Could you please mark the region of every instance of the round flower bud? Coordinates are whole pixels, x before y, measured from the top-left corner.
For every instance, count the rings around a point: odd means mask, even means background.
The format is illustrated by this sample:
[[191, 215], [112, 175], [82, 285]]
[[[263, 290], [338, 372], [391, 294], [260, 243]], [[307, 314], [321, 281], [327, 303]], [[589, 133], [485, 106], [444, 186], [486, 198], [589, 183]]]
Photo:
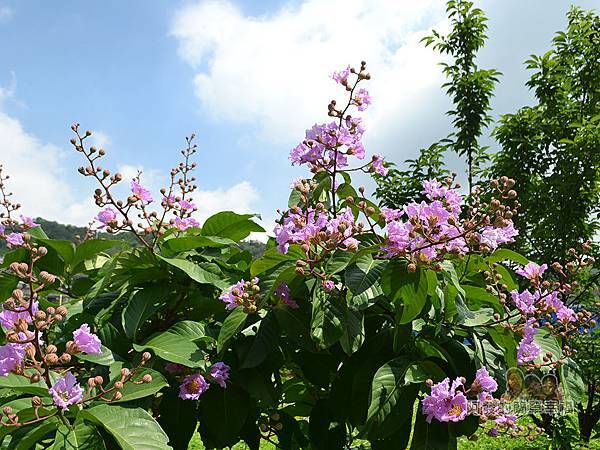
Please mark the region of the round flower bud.
[[114, 395], [113, 396], [113, 400], [116, 401], [120, 400], [123, 396], [123, 395], [120, 391], [116, 391]]
[[54, 315], [55, 313], [55, 308], [53, 307], [48, 307], [47, 310], [46, 310], [49, 315]]
[[11, 414], [13, 410], [12, 409], [10, 406], [7, 406], [3, 408], [3, 412], [6, 414]]
[[123, 382], [119, 381], [117, 381], [114, 383], [114, 387], [117, 389], [122, 389], [124, 385]]
[[31, 376], [30, 381], [32, 383], [36, 383], [40, 381], [40, 375], [36, 373]]
[[68, 311], [66, 307], [64, 306], [59, 306], [56, 310], [56, 312], [58, 315], [65, 316], [68, 314]]
[[126, 377], [130, 376], [131, 372], [128, 368], [123, 368], [122, 367], [121, 372], [122, 377]]
[[54, 354], [47, 354], [44, 359], [47, 364], [52, 365], [57, 364], [59, 360], [59, 358], [56, 354], [52, 353]]
[[57, 347], [54, 345], [51, 344], [47, 346], [46, 351], [48, 354], [52, 353], [56, 353], [57, 351]]
[[71, 355], [67, 353], [65, 353], [60, 356], [60, 362], [63, 364], [68, 364], [71, 360]]
[[95, 387], [96, 381], [95, 383], [95, 379], [96, 378], [92, 377], [88, 379], [87, 384], [90, 388], [91, 388]]
[[44, 311], [40, 310], [36, 312], [35, 317], [36, 320], [45, 320], [46, 318], [46, 313]]
[[152, 382], [152, 376], [150, 374], [146, 374], [142, 377], [142, 381], [145, 383], [149, 383]]
[[31, 398], [31, 403], [34, 408], [42, 406], [42, 401], [40, 397], [36, 396], [35, 396]]
[[98, 375], [95, 378], [95, 380], [96, 384], [101, 385], [103, 384], [103, 380], [104, 381], [102, 376]]

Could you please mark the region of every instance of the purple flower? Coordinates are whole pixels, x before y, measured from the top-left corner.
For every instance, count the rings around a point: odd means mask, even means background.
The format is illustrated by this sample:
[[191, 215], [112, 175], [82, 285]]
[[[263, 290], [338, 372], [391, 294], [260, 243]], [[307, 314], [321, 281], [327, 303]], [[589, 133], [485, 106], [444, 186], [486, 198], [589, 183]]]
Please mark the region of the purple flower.
[[513, 222], [509, 220], [509, 223], [504, 227], [485, 226], [480, 233], [480, 242], [488, 247], [492, 250], [495, 250], [500, 245], [514, 241], [514, 237], [518, 235], [518, 230], [514, 228]]
[[223, 388], [226, 388], [226, 380], [228, 380], [230, 375], [230, 367], [226, 364], [222, 362], [217, 362], [210, 367], [209, 374], [209, 379], [214, 381], [218, 384]]
[[496, 437], [498, 436], [498, 432], [497, 428], [493, 428], [489, 430], [487, 434], [491, 437]]
[[498, 386], [497, 382], [489, 375], [488, 370], [484, 367], [481, 368], [476, 371], [476, 377], [474, 383], [481, 388], [484, 392], [491, 393], [495, 392], [497, 390]]
[[357, 90], [357, 91], [353, 99], [354, 103], [358, 108], [359, 111], [364, 111], [372, 103], [372, 99], [367, 89], [361, 88]]
[[347, 68], [340, 71], [334, 72], [331, 77], [335, 81], [340, 84], [346, 85], [348, 81], [348, 77], [350, 74], [350, 66], [347, 66]]
[[536, 303], [539, 299], [539, 293], [533, 294], [526, 290], [520, 293], [516, 290], [512, 290], [511, 295], [512, 299], [516, 307], [520, 310], [523, 315], [528, 315], [536, 313]]
[[543, 264], [540, 266], [534, 262], [530, 262], [523, 267], [523, 268], [516, 270], [517, 274], [529, 279], [529, 280], [533, 282], [538, 283], [542, 274], [546, 271], [548, 267], [547, 264]]
[[537, 331], [538, 330], [534, 327], [535, 319], [531, 318], [526, 321], [523, 333], [523, 337], [519, 344], [517, 351], [517, 356], [519, 364], [527, 363], [535, 360], [541, 351], [540, 346], [534, 341], [534, 337]]
[[333, 281], [331, 280], [326, 280], [323, 282], [323, 286], [325, 290], [330, 291], [334, 288], [335, 285]]
[[184, 400], [198, 400], [201, 395], [208, 390], [210, 386], [201, 374], [197, 373], [186, 376], [180, 386], [179, 397]]
[[5, 231], [6, 231], [6, 227], [2, 224], [0, 222], [0, 235], [4, 235]]
[[557, 318], [560, 321], [564, 323], [577, 321], [576, 313], [570, 308], [565, 305], [558, 297], [558, 294], [555, 292], [548, 293], [543, 291], [542, 296], [542, 303], [544, 308], [549, 312], [556, 312]]
[[278, 287], [274, 293], [275, 296], [281, 299], [282, 303], [293, 309], [298, 309], [299, 307], [295, 300], [291, 298], [291, 293], [289, 288], [286, 283], [281, 283]]
[[78, 383], [74, 375], [69, 371], [61, 378], [49, 389], [49, 393], [53, 396], [54, 404], [63, 409], [63, 411], [67, 410], [69, 405], [77, 403], [82, 400], [84, 390]]
[[22, 225], [26, 228], [25, 229], [33, 228], [41, 226], [40, 225], [34, 222], [32, 218], [27, 216], [21, 215], [20, 216], [21, 221]]
[[112, 208], [108, 207], [99, 212], [95, 219], [102, 224], [99, 228], [104, 228], [112, 223], [116, 221], [117, 214]]
[[380, 156], [381, 155], [375, 154], [372, 159], [371, 166], [370, 170], [383, 176], [387, 176], [389, 169], [383, 165], [383, 163], [384, 159]]
[[153, 201], [150, 191], [145, 188], [136, 180], [132, 180], [131, 185], [131, 191], [136, 198], [144, 202], [148, 202], [149, 203]]
[[102, 352], [101, 347], [101, 342], [99, 338], [94, 334], [90, 332], [90, 328], [88, 324], [82, 324], [79, 329], [75, 330], [73, 333], [73, 338], [78, 350], [90, 354], [97, 354]]
[[19, 367], [22, 363], [23, 359], [25, 355], [25, 351], [22, 345], [16, 344], [7, 344], [0, 347], [0, 376], [5, 376]]
[[192, 202], [185, 200], [180, 200], [178, 204], [182, 210], [192, 210], [196, 209], [196, 205]]
[[195, 228], [200, 227], [200, 226], [199, 222], [195, 219], [190, 217], [183, 219], [177, 216], [175, 219], [174, 223], [175, 227], [182, 231], [184, 231], [188, 229], [188, 228], [197, 227]]
[[6, 236], [6, 242], [12, 246], [22, 246], [24, 243], [24, 239], [22, 233], [17, 233], [13, 232]]
[[463, 420], [467, 414], [468, 401], [463, 392], [456, 392], [457, 388], [463, 385], [462, 380], [458, 378], [450, 384], [449, 378], [447, 378], [431, 387], [431, 394], [426, 396], [422, 401], [422, 412], [427, 416], [426, 420], [429, 424], [434, 416], [438, 421], [445, 422], [457, 422]]
[[6, 329], [11, 329], [15, 327], [17, 323], [20, 318], [24, 319], [27, 323], [31, 323], [31, 315], [35, 315], [37, 312], [39, 307], [38, 302], [34, 300], [31, 308], [32, 308], [31, 314], [24, 308], [18, 305], [18, 311], [12, 311], [7, 309], [3, 309], [0, 312], [0, 324]]
[[515, 429], [518, 427], [516, 426], [517, 416], [515, 415], [505, 414], [507, 415], [499, 415], [495, 420], [496, 425], [502, 428], [511, 428]]
[[226, 309], [230, 310], [234, 309], [242, 303], [242, 297], [245, 292], [245, 281], [242, 279], [237, 283], [231, 286], [230, 288], [223, 292], [219, 298], [221, 300], [226, 304]]

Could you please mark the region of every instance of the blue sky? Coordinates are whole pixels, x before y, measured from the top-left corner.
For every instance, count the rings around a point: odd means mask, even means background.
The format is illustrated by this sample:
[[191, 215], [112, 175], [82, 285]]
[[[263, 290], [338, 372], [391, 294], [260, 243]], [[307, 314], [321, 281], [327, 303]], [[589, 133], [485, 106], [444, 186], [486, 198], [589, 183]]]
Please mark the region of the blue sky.
[[[108, 151], [107, 165], [129, 174], [142, 167], [149, 186], [159, 188], [169, 167], [175, 164], [186, 135], [196, 131], [200, 148], [197, 156], [200, 218], [223, 208], [258, 212], [271, 222], [276, 208], [285, 206], [291, 179], [306, 172], [288, 165], [288, 149], [302, 138], [303, 129], [326, 119], [326, 104], [339, 93], [328, 77], [333, 69], [365, 59], [372, 64], [374, 106], [365, 116], [369, 129], [366, 139], [367, 149], [398, 162], [416, 155], [417, 149], [443, 137], [450, 131], [444, 113], [450, 106], [442, 90], [437, 55], [417, 42], [432, 27], [445, 29], [443, 1], [356, 0], [254, 1], [88, 1], [0, 0], [0, 161], [15, 178], [14, 191], [28, 213], [80, 225], [95, 214], [90, 200], [94, 185], [75, 172], [81, 162], [68, 143], [71, 123], [78, 120], [84, 128], [97, 131], [98, 140]], [[535, 0], [494, 2], [490, 0], [477, 2], [488, 14], [490, 42], [479, 58], [482, 67], [494, 67], [504, 73], [494, 104], [496, 113], [506, 113], [532, 101], [524, 84], [527, 74], [522, 64], [529, 54], [547, 51], [554, 31], [564, 28], [569, 2]], [[599, 1], [579, 1], [584, 8], [596, 7]]]

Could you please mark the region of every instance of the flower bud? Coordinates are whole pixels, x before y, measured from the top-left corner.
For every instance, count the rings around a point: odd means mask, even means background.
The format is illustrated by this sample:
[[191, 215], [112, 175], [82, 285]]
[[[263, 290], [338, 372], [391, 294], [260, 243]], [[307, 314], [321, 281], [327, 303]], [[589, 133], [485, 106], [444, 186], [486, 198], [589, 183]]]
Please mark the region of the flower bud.
[[413, 263], [409, 263], [407, 267], [408, 272], [412, 273], [416, 272], [417, 268], [417, 266]]
[[35, 319], [39, 321], [40, 320], [45, 320], [46, 318], [46, 314], [44, 311], [40, 310], [38, 310], [35, 315]]
[[94, 377], [92, 377], [88, 379], [87, 384], [89, 388], [91, 388], [95, 387], [96, 382]]
[[59, 306], [56, 310], [56, 314], [63, 316], [67, 316], [68, 315], [68, 311], [66, 307], [64, 306]]
[[131, 372], [128, 368], [122, 368], [121, 371], [121, 375], [126, 378], [126, 377], [130, 376]]
[[123, 396], [123, 395], [120, 391], [116, 391], [113, 396], [113, 400], [116, 401], [120, 400]]
[[59, 359], [59, 358], [56, 354], [52, 353], [54, 354], [47, 354], [44, 358], [45, 362], [50, 365], [54, 365], [58, 363]]
[[41, 407], [42, 405], [42, 401], [40, 397], [36, 396], [35, 396], [31, 398], [31, 403], [34, 408], [37, 407]]
[[98, 375], [96, 376], [95, 377], [95, 381], [97, 385], [102, 385], [104, 381], [102, 376]]
[[122, 389], [124, 385], [124, 383], [120, 381], [116, 381], [114, 384], [114, 387], [117, 389]]
[[58, 352], [57, 351], [57, 347], [54, 345], [51, 344], [47, 346], [46, 351], [49, 354]]
[[56, 278], [56, 276], [45, 271], [41, 271], [39, 274], [39, 278], [42, 279], [40, 280], [46, 284], [52, 284], [55, 282]]
[[63, 364], [68, 364], [71, 360], [71, 355], [67, 353], [63, 353], [60, 357], [60, 362]]
[[152, 382], [152, 376], [150, 374], [146, 374], [142, 377], [142, 381], [145, 383], [149, 383]]
[[6, 406], [3, 408], [3, 412], [6, 414], [11, 414], [13, 410], [12, 409], [10, 406]]
[[142, 360], [145, 362], [149, 360], [151, 357], [151, 353], [147, 352], [143, 352], [142, 356]]
[[37, 383], [39, 382], [41, 378], [39, 374], [36, 373], [31, 376], [30, 381], [33, 385], [33, 383]]

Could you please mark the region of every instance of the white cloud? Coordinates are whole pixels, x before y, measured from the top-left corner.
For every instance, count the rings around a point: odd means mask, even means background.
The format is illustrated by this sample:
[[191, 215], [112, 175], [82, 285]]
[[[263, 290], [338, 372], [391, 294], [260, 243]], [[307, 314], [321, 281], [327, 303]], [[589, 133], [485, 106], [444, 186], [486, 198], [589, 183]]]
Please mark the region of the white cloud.
[[0, 23], [5, 23], [10, 21], [14, 15], [14, 10], [11, 8], [7, 6], [0, 6]]
[[198, 207], [197, 217], [201, 222], [210, 216], [220, 211], [230, 210], [239, 213], [247, 213], [254, 212], [255, 203], [259, 199], [259, 195], [255, 188], [246, 180], [226, 189], [208, 190], [198, 190], [193, 194], [194, 200]]
[[442, 81], [438, 62], [440, 57], [418, 42], [432, 26], [445, 28], [444, 2], [432, 0], [415, 1], [401, 0], [306, 0], [297, 7], [285, 7], [273, 15], [262, 17], [246, 16], [229, 1], [201, 1], [186, 5], [176, 15], [170, 32], [178, 39], [180, 56], [198, 71], [195, 77], [195, 92], [206, 112], [216, 119], [252, 123], [258, 126], [260, 137], [286, 143], [299, 139], [303, 130], [319, 120], [325, 120], [326, 102], [335, 97], [341, 100], [343, 93], [328, 77], [335, 70], [365, 58], [373, 77], [368, 87], [376, 101], [367, 116], [369, 127], [385, 135], [397, 129], [400, 122], [420, 108], [425, 91], [437, 90]]
[[94, 131], [91, 137], [91, 145], [92, 145], [99, 149], [106, 149], [112, 142], [110, 136], [106, 133], [102, 131], [94, 130]]
[[59, 147], [41, 141], [34, 136], [25, 131], [20, 122], [0, 111], [0, 160], [4, 166], [6, 172], [11, 177], [7, 182], [7, 189], [14, 193], [11, 200], [22, 204], [22, 212], [32, 216], [38, 216], [63, 222], [81, 225], [85, 224], [96, 212], [91, 198], [81, 198], [67, 180], [73, 175], [64, 171], [64, 163], [67, 153]]

